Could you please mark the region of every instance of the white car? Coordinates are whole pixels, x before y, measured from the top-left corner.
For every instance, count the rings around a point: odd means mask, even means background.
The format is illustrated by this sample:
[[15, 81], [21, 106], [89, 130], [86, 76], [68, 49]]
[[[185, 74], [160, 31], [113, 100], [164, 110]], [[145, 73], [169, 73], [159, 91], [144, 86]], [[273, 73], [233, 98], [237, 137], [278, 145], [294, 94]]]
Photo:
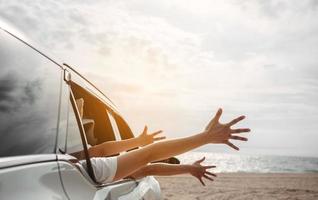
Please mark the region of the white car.
[[[0, 132], [0, 199], [55, 199], [86, 199], [118, 199], [122, 200], [147, 199], [161, 199], [160, 184], [151, 176], [138, 180], [124, 180], [108, 184], [96, 183], [87, 150], [88, 146], [98, 144], [106, 141], [130, 138], [134, 136], [129, 127], [112, 102], [98, 89], [80, 74], [68, 65], [59, 63], [38, 50], [16, 31], [10, 28], [0, 18]], [[82, 152], [84, 160], [79, 160], [73, 156], [77, 152]]]

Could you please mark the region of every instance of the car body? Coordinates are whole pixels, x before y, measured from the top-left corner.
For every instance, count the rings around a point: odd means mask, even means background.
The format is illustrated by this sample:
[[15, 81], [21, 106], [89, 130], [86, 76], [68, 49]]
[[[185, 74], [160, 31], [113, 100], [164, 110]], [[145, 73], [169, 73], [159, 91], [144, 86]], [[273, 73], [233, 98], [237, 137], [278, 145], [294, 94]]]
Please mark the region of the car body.
[[[129, 138], [134, 137], [128, 125], [109, 98], [83, 76], [67, 64], [62, 64], [35, 48], [24, 35], [8, 26], [0, 18], [0, 138], [0, 199], [113, 199], [160, 199], [160, 185], [152, 175], [139, 180], [123, 180], [108, 184], [96, 183], [87, 150], [89, 146], [112, 140]], [[79, 160], [73, 154], [79, 151], [83, 153], [83, 160]], [[77, 103], [80, 98], [84, 104], [84, 111]], [[91, 134], [87, 135], [90, 129]]]

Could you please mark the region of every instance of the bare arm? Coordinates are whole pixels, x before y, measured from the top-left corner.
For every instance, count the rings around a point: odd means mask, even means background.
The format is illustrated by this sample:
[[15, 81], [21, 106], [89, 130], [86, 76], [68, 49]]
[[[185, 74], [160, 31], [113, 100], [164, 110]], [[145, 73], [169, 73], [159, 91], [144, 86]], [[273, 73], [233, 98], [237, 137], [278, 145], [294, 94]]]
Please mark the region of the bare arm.
[[118, 180], [123, 178], [133, 173], [142, 167], [146, 165], [151, 162], [160, 160], [175, 156], [191, 150], [206, 144], [213, 143], [224, 143], [237, 150], [239, 149], [231, 143], [228, 139], [247, 141], [247, 138], [235, 135], [231, 135], [243, 132], [248, 132], [251, 130], [246, 128], [242, 129], [231, 129], [231, 126], [244, 119], [246, 117], [242, 116], [235, 119], [228, 123], [224, 124], [219, 123], [219, 120], [222, 113], [222, 109], [219, 109], [215, 116], [203, 132], [195, 135], [183, 138], [163, 141], [146, 146], [143, 148], [128, 152], [122, 155], [118, 156], [118, 165], [116, 174], [114, 180]]
[[203, 158], [190, 165], [182, 165], [170, 164], [160, 163], [150, 164], [143, 167], [130, 176], [131, 177], [135, 179], [144, 178], [142, 177], [151, 176], [167, 176], [183, 174], [189, 174], [195, 177], [204, 185], [205, 185], [202, 179], [203, 177], [211, 181], [213, 181], [212, 175], [214, 177], [216, 177], [216, 175], [206, 170], [208, 169], [216, 167], [214, 166], [205, 166], [201, 165], [205, 158]]
[[163, 131], [159, 131], [149, 134], [147, 134], [147, 126], [145, 126], [144, 130], [138, 137], [119, 141], [110, 141], [102, 143], [103, 144], [96, 145], [92, 147], [88, 150], [91, 157], [98, 157], [109, 156], [117, 154], [121, 152], [127, 151], [133, 149], [137, 147], [141, 147], [159, 140], [165, 139], [165, 137], [164, 136], [160, 137], [155, 137]]

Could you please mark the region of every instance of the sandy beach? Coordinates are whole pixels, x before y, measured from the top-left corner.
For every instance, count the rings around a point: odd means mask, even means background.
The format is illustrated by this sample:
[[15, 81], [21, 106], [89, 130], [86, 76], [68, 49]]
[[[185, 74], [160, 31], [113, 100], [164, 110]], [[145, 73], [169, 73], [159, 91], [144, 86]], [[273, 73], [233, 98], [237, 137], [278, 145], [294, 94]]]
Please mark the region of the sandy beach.
[[188, 200], [192, 199], [199, 200], [222, 199], [238, 199], [242, 200], [253, 199], [261, 200], [278, 199], [295, 199], [314, 200], [318, 199], [318, 173], [299, 173], [273, 174], [267, 173], [263, 174], [251, 173], [224, 173], [218, 175], [214, 182], [205, 181], [206, 185], [205, 187], [200, 184], [199, 181], [192, 177], [188, 176], [162, 177], [157, 177], [157, 179], [160, 183], [162, 192], [162, 199], [167, 200]]

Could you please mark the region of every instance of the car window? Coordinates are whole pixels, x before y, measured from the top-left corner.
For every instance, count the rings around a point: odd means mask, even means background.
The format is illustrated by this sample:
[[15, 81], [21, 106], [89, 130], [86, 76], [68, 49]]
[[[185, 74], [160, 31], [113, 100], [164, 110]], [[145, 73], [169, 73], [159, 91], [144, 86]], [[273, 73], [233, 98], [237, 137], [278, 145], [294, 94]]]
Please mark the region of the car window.
[[60, 153], [65, 154], [66, 152], [66, 137], [68, 129], [69, 110], [70, 102], [70, 92], [68, 84], [64, 81], [62, 81], [61, 86], [62, 84], [61, 91], [60, 110], [59, 123], [58, 140], [57, 149], [57, 153]]
[[[94, 138], [96, 141], [96, 145], [107, 141], [111, 141], [115, 140], [114, 130], [113, 129], [104, 104], [98, 99], [85, 89], [73, 81], [71, 84], [71, 88], [75, 98], [81, 105], [82, 115], [83, 122], [94, 121], [93, 133], [85, 136], [93, 136], [87, 138]], [[89, 124], [83, 124], [85, 129], [86, 134], [88, 133], [86, 128], [89, 128]], [[74, 77], [72, 75], [72, 80]]]
[[79, 128], [75, 115], [74, 111], [71, 104], [69, 104], [68, 114], [69, 120], [68, 118], [67, 137], [67, 147], [66, 152], [71, 155], [74, 154], [76, 158], [77, 157], [76, 154], [82, 152], [84, 148], [83, 149], [83, 145]]
[[62, 71], [59, 67], [29, 47], [7, 33], [1, 30], [0, 33], [0, 128], [0, 157], [6, 156], [51, 153], [53, 154], [56, 140], [59, 98], [60, 86]]

